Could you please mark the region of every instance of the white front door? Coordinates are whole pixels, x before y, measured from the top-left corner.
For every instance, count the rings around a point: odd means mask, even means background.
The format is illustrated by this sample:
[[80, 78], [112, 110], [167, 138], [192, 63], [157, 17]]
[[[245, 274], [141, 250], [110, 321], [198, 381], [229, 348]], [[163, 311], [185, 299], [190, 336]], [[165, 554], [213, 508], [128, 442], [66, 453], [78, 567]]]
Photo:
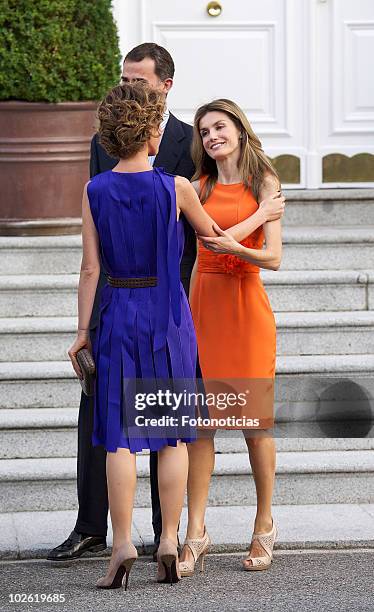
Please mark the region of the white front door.
[[[195, 110], [200, 105], [215, 98], [223, 97], [232, 99], [244, 109], [267, 154], [273, 159], [282, 176], [284, 187], [318, 187], [323, 185], [323, 165], [336, 167], [336, 158], [323, 159], [329, 152], [342, 153], [347, 143], [349, 155], [356, 146], [358, 152], [374, 152], [370, 144], [374, 122], [372, 101], [373, 76], [369, 71], [367, 53], [374, 55], [373, 35], [374, 5], [372, 0], [245, 0], [221, 0], [217, 3], [206, 0], [137, 0], [118, 0], [114, 6], [120, 34], [123, 55], [140, 42], [153, 41], [167, 48], [173, 57], [176, 68], [174, 86], [169, 96], [169, 108], [182, 120], [192, 123]], [[343, 49], [345, 54], [343, 71], [340, 56]], [[357, 22], [357, 14], [362, 12], [361, 27]], [[370, 87], [364, 84], [365, 67], [367, 80], [371, 81]], [[359, 73], [354, 73], [360, 63]], [[352, 74], [355, 78], [353, 92]]]

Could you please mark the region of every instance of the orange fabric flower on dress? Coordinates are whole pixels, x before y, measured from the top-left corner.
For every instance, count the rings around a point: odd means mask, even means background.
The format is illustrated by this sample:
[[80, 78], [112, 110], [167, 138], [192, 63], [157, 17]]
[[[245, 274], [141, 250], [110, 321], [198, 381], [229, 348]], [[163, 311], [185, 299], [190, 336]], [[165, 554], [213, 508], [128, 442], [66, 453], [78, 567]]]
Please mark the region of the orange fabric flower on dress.
[[[233, 274], [241, 277], [249, 270], [253, 270], [252, 264], [234, 255], [221, 254], [222, 260], [224, 267], [226, 273]], [[257, 248], [253, 241], [253, 238], [250, 236], [239, 243], [248, 248]]]

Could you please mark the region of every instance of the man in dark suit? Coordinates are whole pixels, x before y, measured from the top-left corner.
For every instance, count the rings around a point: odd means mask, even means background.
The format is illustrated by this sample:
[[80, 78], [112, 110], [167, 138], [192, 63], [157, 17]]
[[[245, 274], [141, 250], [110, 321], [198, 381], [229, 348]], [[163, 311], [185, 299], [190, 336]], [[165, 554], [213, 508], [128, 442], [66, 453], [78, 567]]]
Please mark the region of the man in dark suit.
[[[92, 447], [91, 438], [93, 426], [93, 402], [82, 393], [81, 398], [78, 425], [78, 451], [77, 474], [79, 511], [75, 527], [68, 538], [60, 545], [50, 551], [47, 558], [51, 560], [65, 560], [79, 557], [85, 552], [97, 552], [106, 548], [108, 501], [106, 474], [106, 450], [102, 447]], [[143, 43], [128, 53], [124, 61], [121, 81], [146, 80], [153, 87], [162, 91], [167, 95], [173, 84], [174, 64], [169, 52], [154, 43]], [[167, 172], [190, 179], [195, 171], [190, 152], [192, 137], [192, 127], [178, 119], [166, 109], [161, 127], [162, 133], [158, 156], [149, 160], [155, 167], [163, 166]], [[181, 279], [188, 296], [191, 273], [196, 257], [196, 240], [194, 231], [183, 217], [185, 233], [185, 247], [181, 267]], [[150, 474], [152, 505], [152, 522], [154, 530], [156, 553], [162, 528], [157, 476], [157, 453], [151, 452], [150, 457]], [[100, 145], [97, 134], [93, 138], [91, 144], [90, 176], [112, 169], [119, 161], [109, 157]], [[92, 342], [98, 323], [98, 310], [101, 289], [106, 281], [103, 270], [101, 270], [90, 323], [90, 333]]]

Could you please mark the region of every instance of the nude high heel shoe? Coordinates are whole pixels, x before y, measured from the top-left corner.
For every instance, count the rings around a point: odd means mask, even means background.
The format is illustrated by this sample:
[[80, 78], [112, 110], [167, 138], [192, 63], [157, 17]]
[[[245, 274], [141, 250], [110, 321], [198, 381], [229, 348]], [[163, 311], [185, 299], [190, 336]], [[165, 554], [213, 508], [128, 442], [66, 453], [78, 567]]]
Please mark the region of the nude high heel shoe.
[[[264, 570], [269, 568], [271, 564], [273, 556], [273, 548], [278, 531], [273, 520], [273, 525], [271, 531], [267, 533], [261, 534], [253, 534], [251, 544], [255, 540], [257, 540], [265, 551], [266, 555], [258, 557], [252, 557], [249, 553], [247, 558], [243, 561], [243, 568], [246, 571], [255, 571]], [[244, 562], [245, 561], [252, 561], [252, 565], [249, 566], [245, 565]]]
[[158, 563], [158, 567], [157, 582], [173, 584], [179, 581], [181, 576], [179, 570], [178, 552], [176, 544], [169, 539], [163, 538], [160, 542], [157, 555]]
[[180, 572], [182, 577], [188, 577], [193, 575], [195, 570], [195, 566], [199, 558], [201, 559], [200, 571], [203, 572], [204, 570], [204, 566], [205, 556], [208, 552], [211, 541], [208, 533], [204, 525], [204, 534], [202, 538], [189, 538], [185, 540], [184, 545], [188, 547], [192, 554], [194, 561], [181, 561], [179, 564]]
[[131, 542], [126, 542], [120, 549], [115, 556], [116, 557], [112, 569], [109, 574], [99, 579], [96, 584], [96, 587], [100, 589], [114, 589], [122, 587], [124, 575], [125, 577], [125, 591], [128, 587], [129, 576], [132, 566], [138, 555], [136, 548]]

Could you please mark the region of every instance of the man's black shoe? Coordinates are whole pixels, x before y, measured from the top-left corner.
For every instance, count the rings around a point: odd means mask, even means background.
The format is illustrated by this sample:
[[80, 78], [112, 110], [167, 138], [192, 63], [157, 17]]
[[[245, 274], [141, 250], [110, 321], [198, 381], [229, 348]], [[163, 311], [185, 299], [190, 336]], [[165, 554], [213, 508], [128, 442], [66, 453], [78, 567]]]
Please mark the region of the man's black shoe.
[[158, 544], [156, 544], [152, 554], [153, 560], [155, 562], [157, 562], [157, 556], [158, 548]]
[[60, 561], [64, 561], [74, 559], [80, 557], [83, 553], [88, 552], [93, 553], [105, 550], [107, 548], [106, 539], [104, 536], [95, 536], [78, 533], [74, 530], [73, 530], [67, 539], [61, 544], [48, 553], [47, 560]]

